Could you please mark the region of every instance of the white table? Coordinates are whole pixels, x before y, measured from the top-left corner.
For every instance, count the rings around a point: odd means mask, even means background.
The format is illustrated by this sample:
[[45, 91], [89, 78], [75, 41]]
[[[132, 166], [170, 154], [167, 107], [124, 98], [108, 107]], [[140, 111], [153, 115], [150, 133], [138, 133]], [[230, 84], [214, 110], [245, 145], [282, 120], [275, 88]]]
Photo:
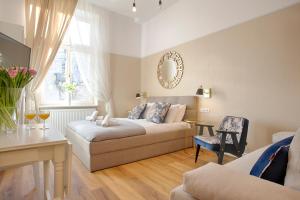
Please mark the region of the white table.
[[12, 133], [0, 133], [0, 169], [4, 169], [8, 167], [25, 165], [43, 161], [44, 169], [44, 197], [47, 199], [52, 199], [49, 191], [49, 165], [51, 160], [54, 167], [54, 193], [53, 195], [54, 199], [64, 199], [64, 188], [67, 181], [66, 180], [70, 178], [70, 174], [68, 174], [70, 170], [66, 170], [70, 165], [71, 156], [67, 156], [71, 153], [68, 142], [60, 133], [53, 128], [48, 129], [44, 131], [39, 129], [33, 129], [29, 131], [25, 129], [25, 126], [19, 126], [16, 132]]

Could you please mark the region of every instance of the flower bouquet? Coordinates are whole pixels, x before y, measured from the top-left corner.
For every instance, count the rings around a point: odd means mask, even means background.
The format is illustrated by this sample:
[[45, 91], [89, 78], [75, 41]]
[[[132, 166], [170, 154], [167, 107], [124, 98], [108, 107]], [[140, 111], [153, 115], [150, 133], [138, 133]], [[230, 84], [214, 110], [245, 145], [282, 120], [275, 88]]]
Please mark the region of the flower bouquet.
[[31, 69], [24, 67], [10, 67], [8, 68], [0, 67], [0, 126], [9, 129], [15, 129], [18, 117], [18, 106], [21, 95], [24, 87], [33, 79], [37, 72], [33, 69]]

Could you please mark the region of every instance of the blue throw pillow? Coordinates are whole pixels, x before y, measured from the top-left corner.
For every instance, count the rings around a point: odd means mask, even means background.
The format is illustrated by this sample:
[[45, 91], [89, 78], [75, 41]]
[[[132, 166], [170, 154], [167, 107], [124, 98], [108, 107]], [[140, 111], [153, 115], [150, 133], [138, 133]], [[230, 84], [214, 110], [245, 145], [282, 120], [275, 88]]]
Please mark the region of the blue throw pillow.
[[279, 184], [284, 185], [284, 182], [285, 178], [288, 159], [289, 146], [282, 146], [271, 159], [271, 163], [270, 164], [265, 170], [262, 174], [261, 177], [263, 179], [274, 182]]
[[291, 142], [293, 138], [293, 136], [291, 136], [271, 145], [270, 147], [266, 149], [254, 165], [250, 172], [250, 175], [261, 177], [263, 173], [264, 173], [268, 166], [270, 166], [271, 163], [274, 157], [281, 147], [290, 145]]

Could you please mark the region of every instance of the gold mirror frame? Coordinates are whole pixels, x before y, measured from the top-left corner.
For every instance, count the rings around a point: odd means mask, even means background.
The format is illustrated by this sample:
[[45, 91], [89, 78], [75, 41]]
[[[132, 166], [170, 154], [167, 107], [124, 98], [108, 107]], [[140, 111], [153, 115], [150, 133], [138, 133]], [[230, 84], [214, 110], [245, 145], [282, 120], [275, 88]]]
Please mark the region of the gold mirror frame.
[[[180, 82], [181, 81], [183, 76], [184, 68], [183, 60], [179, 53], [178, 53], [175, 51], [171, 51], [166, 53], [161, 57], [157, 69], [157, 77], [159, 82], [161, 86], [167, 89], [171, 89], [176, 87]], [[170, 76], [170, 74], [168, 75], [164, 74], [165, 71], [170, 72], [170, 69], [163, 69], [164, 65], [164, 64], [168, 63], [168, 68], [170, 64], [170, 62], [172, 62], [176, 64], [176, 70], [175, 74], [171, 77], [168, 77], [168, 81], [166, 77], [166, 76]]]

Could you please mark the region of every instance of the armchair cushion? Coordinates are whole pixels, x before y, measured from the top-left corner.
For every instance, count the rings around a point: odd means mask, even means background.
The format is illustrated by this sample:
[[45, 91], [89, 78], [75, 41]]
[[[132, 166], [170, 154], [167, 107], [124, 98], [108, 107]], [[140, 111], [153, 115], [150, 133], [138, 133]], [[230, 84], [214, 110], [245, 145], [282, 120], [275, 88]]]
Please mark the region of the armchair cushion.
[[[226, 116], [223, 120], [219, 128], [220, 131], [226, 131], [235, 132], [239, 132], [236, 135], [238, 142], [240, 141], [242, 131], [243, 131], [244, 122], [244, 118], [240, 117]], [[227, 134], [226, 139], [226, 143], [229, 144], [233, 144], [233, 142], [232, 138], [230, 134]], [[216, 134], [221, 140], [222, 135], [220, 132]]]
[[281, 200], [283, 199], [288, 200], [298, 200], [300, 197], [300, 192], [295, 191], [288, 188], [259, 178], [244, 174], [235, 170], [233, 170], [225, 166], [221, 166], [213, 163], [210, 163], [202, 167], [189, 172], [185, 173], [183, 187], [184, 191], [190, 194], [194, 197], [198, 199], [205, 200], [209, 200], [213, 199], [218, 200], [266, 200], [264, 199]]
[[[209, 144], [220, 144], [221, 139], [222, 138], [216, 135], [214, 136], [195, 136], [196, 139], [197, 137], [197, 139]], [[217, 131], [219, 130], [215, 131], [220, 134], [220, 135], [225, 134], [227, 133], [226, 138], [228, 137], [229, 134], [229, 137], [233, 137], [228, 133], [230, 132], [222, 131]], [[232, 142], [231, 143], [229, 142], [231, 141], [227, 140], [224, 142], [227, 144], [232, 144]], [[235, 133], [237, 132], [233, 132], [231, 133]], [[230, 140], [232, 141], [232, 139]]]
[[195, 138], [209, 144], [220, 144], [220, 140], [219, 137], [215, 136], [195, 136]]

